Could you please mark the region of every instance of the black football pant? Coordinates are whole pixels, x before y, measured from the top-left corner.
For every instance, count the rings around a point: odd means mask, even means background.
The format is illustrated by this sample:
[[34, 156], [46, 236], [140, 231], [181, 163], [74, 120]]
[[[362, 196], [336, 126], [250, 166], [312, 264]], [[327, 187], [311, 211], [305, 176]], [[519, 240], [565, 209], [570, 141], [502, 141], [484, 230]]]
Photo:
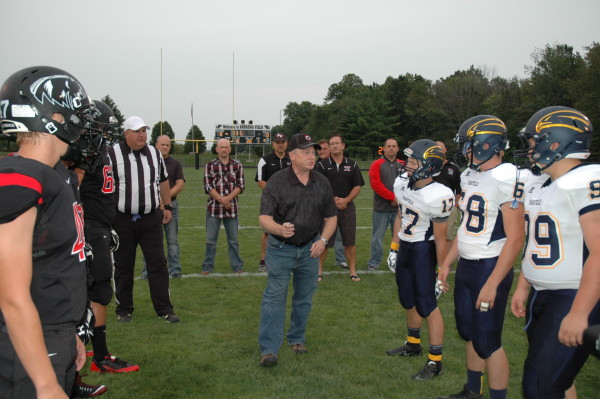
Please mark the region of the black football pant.
[[162, 218], [163, 220], [163, 211], [158, 210], [152, 213], [143, 215], [135, 215], [118, 212], [115, 221], [114, 228], [119, 236], [120, 245], [114, 256], [115, 271], [114, 276], [115, 282], [116, 314], [132, 313], [134, 309], [133, 293], [134, 271], [137, 246], [140, 245], [145, 259], [148, 273], [148, 279], [151, 299], [156, 313], [161, 316], [174, 311], [169, 298], [169, 277], [166, 258], [164, 252]]

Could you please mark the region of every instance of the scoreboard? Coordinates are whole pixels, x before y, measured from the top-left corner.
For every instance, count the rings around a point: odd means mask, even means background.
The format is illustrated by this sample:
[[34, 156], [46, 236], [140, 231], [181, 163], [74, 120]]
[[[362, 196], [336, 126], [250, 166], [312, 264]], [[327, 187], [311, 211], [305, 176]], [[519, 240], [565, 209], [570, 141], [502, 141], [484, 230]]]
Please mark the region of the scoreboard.
[[235, 144], [271, 144], [271, 128], [269, 125], [249, 124], [217, 124], [215, 128], [215, 141], [224, 138], [228, 139]]

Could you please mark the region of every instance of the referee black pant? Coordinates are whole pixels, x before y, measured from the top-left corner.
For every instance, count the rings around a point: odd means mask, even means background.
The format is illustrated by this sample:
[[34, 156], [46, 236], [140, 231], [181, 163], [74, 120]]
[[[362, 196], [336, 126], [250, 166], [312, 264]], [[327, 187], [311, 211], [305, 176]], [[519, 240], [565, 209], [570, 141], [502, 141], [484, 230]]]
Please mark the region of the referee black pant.
[[140, 245], [146, 262], [151, 300], [157, 315], [161, 316], [174, 311], [169, 298], [169, 277], [166, 258], [164, 252], [162, 219], [163, 221], [163, 212], [159, 210], [145, 215], [135, 215], [118, 212], [115, 221], [114, 228], [119, 236], [120, 245], [115, 254], [115, 271], [114, 275], [115, 285], [116, 311], [117, 315], [121, 314], [132, 313], [134, 309], [133, 292], [134, 270], [137, 246]]

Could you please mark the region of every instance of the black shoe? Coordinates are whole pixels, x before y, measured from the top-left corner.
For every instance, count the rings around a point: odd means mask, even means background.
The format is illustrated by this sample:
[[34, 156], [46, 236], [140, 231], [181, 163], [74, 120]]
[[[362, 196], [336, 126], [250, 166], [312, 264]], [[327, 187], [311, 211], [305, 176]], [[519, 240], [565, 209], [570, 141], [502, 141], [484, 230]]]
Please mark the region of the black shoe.
[[98, 362], [93, 358], [90, 368], [91, 371], [102, 373], [125, 373], [138, 371], [140, 369], [139, 365], [127, 362], [122, 360], [115, 356], [107, 355], [102, 361]]
[[422, 347], [419, 345], [415, 345], [405, 342], [404, 346], [386, 351], [386, 354], [393, 356], [398, 356], [409, 357], [418, 356], [422, 355]]
[[478, 394], [469, 390], [465, 384], [463, 390], [464, 391], [462, 391], [458, 393], [447, 396], [438, 397], [437, 399], [483, 399], [483, 394]]
[[179, 317], [172, 312], [170, 312], [164, 315], [158, 317], [160, 317], [167, 321], [169, 323], [175, 323], [180, 321]]
[[437, 362], [429, 360], [423, 368], [416, 374], [412, 376], [412, 379], [422, 381], [431, 379], [435, 377], [443, 374], [442, 366], [442, 362]]
[[87, 398], [99, 396], [103, 394], [107, 391], [107, 387], [104, 385], [99, 385], [95, 386], [86, 384], [81, 379], [81, 377], [78, 372], [76, 375], [71, 394], [71, 398]]
[[173, 272], [175, 273], [172, 273], [170, 277], [173, 279], [177, 279], [182, 278], [182, 274], [178, 272]]
[[263, 367], [269, 367], [277, 365], [277, 356], [273, 354], [266, 354], [261, 356], [259, 365]]
[[132, 321], [132, 317], [130, 313], [124, 313], [122, 314], [118, 314], [117, 317], [118, 322], [127, 323], [131, 322]]

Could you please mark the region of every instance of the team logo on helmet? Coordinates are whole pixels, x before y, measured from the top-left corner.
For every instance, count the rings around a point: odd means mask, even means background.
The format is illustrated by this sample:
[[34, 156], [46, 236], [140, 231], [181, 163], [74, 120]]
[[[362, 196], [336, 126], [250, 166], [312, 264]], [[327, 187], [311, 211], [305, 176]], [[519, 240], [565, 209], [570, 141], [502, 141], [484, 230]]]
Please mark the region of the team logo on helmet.
[[[578, 133], [583, 133], [591, 131], [592, 129], [591, 123], [587, 117], [578, 111], [573, 109], [563, 109], [551, 112], [541, 118], [537, 123], [535, 127], [535, 133], [541, 133], [543, 129], [557, 127], [561, 127], [572, 130]], [[566, 123], [570, 121], [572, 123]]]
[[30, 86], [30, 90], [35, 99], [42, 105], [46, 100], [51, 104], [60, 107], [69, 109], [73, 111], [79, 109], [83, 105], [83, 101], [87, 96], [83, 89], [72, 77], [65, 75], [52, 75], [40, 78]]
[[480, 134], [495, 134], [502, 135], [506, 128], [505, 124], [500, 119], [493, 117], [495, 118], [489, 118], [478, 121], [469, 127], [466, 133], [466, 137], [469, 139], [473, 139], [475, 135]]
[[436, 145], [429, 148], [425, 151], [423, 157], [425, 160], [429, 158], [436, 158], [440, 159], [444, 162], [444, 157], [440, 154], [443, 154], [441, 147]]

